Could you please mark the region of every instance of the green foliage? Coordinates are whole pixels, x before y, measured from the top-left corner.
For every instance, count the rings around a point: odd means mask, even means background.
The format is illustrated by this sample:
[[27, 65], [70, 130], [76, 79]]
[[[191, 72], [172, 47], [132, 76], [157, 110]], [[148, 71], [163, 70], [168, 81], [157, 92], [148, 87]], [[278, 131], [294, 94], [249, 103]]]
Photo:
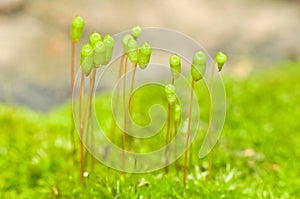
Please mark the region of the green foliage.
[[[189, 165], [189, 173], [187, 183], [187, 198], [297, 198], [300, 194], [300, 171], [299, 124], [300, 112], [299, 62], [286, 64], [278, 69], [274, 68], [251, 75], [248, 79], [242, 80], [230, 77], [225, 78], [224, 82], [227, 94], [227, 117], [222, 136], [214, 151], [215, 156], [212, 174], [210, 182], [205, 180], [208, 163], [208, 159], [201, 160], [197, 159], [199, 145], [193, 145], [193, 165]], [[68, 105], [48, 113], [39, 113], [23, 108], [17, 108], [0, 105], [0, 166], [1, 170], [0, 185], [0, 198], [112, 198], [116, 197], [121, 198], [182, 198], [183, 186], [182, 182], [183, 174], [176, 171], [173, 164], [169, 169], [169, 174], [165, 175], [164, 170], [143, 174], [123, 174], [99, 164], [95, 168], [94, 173], [90, 173], [84, 186], [80, 184], [79, 159], [79, 154], [73, 151], [68, 135], [70, 126]], [[107, 127], [112, 119], [109, 111], [110, 103], [108, 96], [98, 100], [96, 105], [100, 110], [103, 118], [108, 118]], [[139, 103], [150, 104], [152, 99], [137, 92], [145, 98]], [[165, 98], [164, 87], [158, 93], [161, 99]], [[152, 143], [144, 142], [143, 146], [150, 148]], [[182, 157], [179, 161], [179, 167], [183, 165]], [[164, 107], [168, 107], [165, 101]]]

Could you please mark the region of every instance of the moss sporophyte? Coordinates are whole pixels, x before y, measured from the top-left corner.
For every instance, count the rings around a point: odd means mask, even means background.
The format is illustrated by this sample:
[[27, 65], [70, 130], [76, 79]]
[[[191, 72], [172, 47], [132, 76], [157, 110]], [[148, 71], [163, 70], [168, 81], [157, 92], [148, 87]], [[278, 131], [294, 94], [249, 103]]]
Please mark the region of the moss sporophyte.
[[[127, 140], [126, 132], [130, 131], [130, 122], [127, 121], [128, 117], [127, 113], [128, 111], [128, 107], [130, 106], [131, 96], [134, 89], [134, 83], [137, 66], [142, 69], [145, 69], [149, 63], [152, 51], [151, 46], [145, 42], [138, 48], [137, 38], [142, 34], [142, 29], [138, 26], [134, 26], [131, 31], [131, 34], [127, 34], [123, 37], [122, 42], [124, 54], [121, 57], [119, 70], [118, 77], [118, 82], [123, 75], [123, 109], [124, 113], [123, 120], [123, 125], [122, 148], [122, 167], [125, 168], [125, 160], [124, 153], [126, 149], [126, 138]], [[132, 65], [132, 74], [131, 78], [130, 87], [129, 99], [126, 99], [126, 86], [127, 88], [126, 82], [128, 66], [128, 59]], [[117, 85], [117, 103], [119, 99], [119, 89]], [[114, 130], [117, 127], [113, 127]]]
[[[169, 173], [169, 160], [171, 152], [177, 158], [177, 139], [174, 137], [179, 134], [179, 126], [183, 119], [187, 121], [185, 130], [186, 136], [184, 141], [185, 146], [183, 168], [183, 193], [186, 194], [187, 174], [187, 164], [189, 149], [191, 142], [191, 131], [197, 131], [197, 129], [191, 129], [193, 110], [193, 100], [195, 89], [195, 84], [202, 80], [206, 71], [207, 57], [205, 53], [200, 50], [193, 55], [190, 70], [191, 83], [190, 81], [189, 107], [187, 111], [187, 118], [182, 119], [182, 115], [183, 109], [176, 95], [176, 86], [180, 83], [179, 78], [182, 74], [181, 71], [182, 65], [180, 55], [172, 53], [168, 60], [170, 71], [170, 82], [165, 85], [164, 90], [164, 102], [167, 107], [167, 120], [162, 132], [164, 133], [166, 146], [165, 151], [165, 165], [166, 173]], [[94, 153], [94, 132], [93, 107], [92, 98], [95, 88], [95, 79], [97, 75], [97, 69], [108, 64], [112, 60], [115, 42], [114, 38], [107, 34], [103, 38], [98, 32], [93, 32], [86, 43], [81, 49], [81, 56], [80, 60], [81, 72], [79, 90], [79, 125], [80, 147], [80, 177], [82, 184], [85, 181], [86, 167], [85, 159], [89, 156], [84, 146], [84, 139], [91, 147], [91, 152]], [[116, 91], [116, 102], [113, 108], [116, 113], [118, 108], [123, 108], [123, 129], [117, 128], [116, 122], [112, 122], [109, 137], [120, 144], [122, 149], [120, 156], [122, 170], [126, 170], [125, 151], [131, 151], [132, 143], [132, 137], [127, 135], [131, 130], [133, 124], [129, 121], [129, 108], [133, 99], [136, 71], [137, 69], [144, 70], [149, 65], [152, 54], [152, 48], [150, 44], [142, 41], [140, 47], [138, 42], [139, 38], [142, 34], [142, 29], [138, 26], [134, 26], [131, 30], [130, 34], [126, 34], [122, 39], [123, 54], [121, 56], [118, 71]], [[71, 88], [73, 94], [74, 88], [74, 68], [75, 44], [81, 39], [84, 23], [83, 19], [77, 15], [72, 22], [70, 34], [72, 42], [71, 65], [70, 69], [71, 77]], [[212, 68], [210, 76], [210, 106], [208, 130], [211, 149], [212, 147], [212, 137], [211, 128], [213, 107], [212, 106], [213, 82], [215, 65], [220, 73], [227, 59], [226, 55], [221, 52], [218, 52], [212, 64]], [[213, 150], [211, 150], [208, 174], [208, 178], [211, 175]], [[129, 90], [126, 84], [130, 65], [132, 70]], [[84, 94], [86, 78], [89, 78], [89, 85], [86, 100]], [[175, 146], [172, 152], [168, 146], [175, 138]], [[119, 81], [123, 78], [122, 96], [120, 94]], [[92, 157], [91, 171], [93, 171], [95, 159]], [[175, 168], [179, 170], [179, 163], [177, 159], [175, 162]], [[122, 107], [118, 107], [118, 102], [122, 97]], [[74, 130], [74, 124], [72, 124], [71, 134]], [[122, 133], [117, 139], [117, 132]]]
[[218, 52], [216, 55], [212, 64], [210, 78], [210, 100], [209, 123], [208, 128], [210, 147], [211, 148], [210, 155], [210, 159], [209, 163], [207, 179], [210, 179], [211, 175], [212, 168], [213, 162], [213, 140], [211, 128], [212, 123], [213, 107], [212, 99], [213, 93], [213, 83], [215, 66], [217, 63], [218, 72], [220, 72], [222, 70], [223, 66], [227, 60], [227, 56], [223, 53], [222, 52]]
[[[96, 69], [109, 63], [111, 59], [114, 45], [114, 39], [108, 34], [102, 39], [101, 35], [95, 32], [90, 35], [89, 40], [86, 44], [82, 46], [81, 51], [80, 65], [81, 67], [80, 88], [79, 99], [79, 119], [80, 127], [79, 125], [80, 137], [80, 177], [82, 182], [84, 182], [85, 164], [84, 166], [85, 153], [87, 153], [83, 144], [83, 138], [90, 136], [90, 140], [93, 151], [94, 149], [94, 144], [93, 142], [94, 138], [92, 112], [93, 108], [92, 101], [92, 95], [94, 90], [95, 84], [96, 73]], [[82, 31], [84, 23], [82, 17], [77, 16], [73, 20], [71, 29], [72, 49], [71, 74], [72, 92], [74, 89], [74, 45], [78, 42], [82, 35]], [[89, 86], [86, 105], [85, 107], [84, 98], [85, 78], [89, 76]], [[92, 158], [91, 170], [93, 170], [94, 164], [94, 158]]]
[[[70, 27], [71, 46], [71, 56], [70, 73], [71, 91], [72, 96], [73, 94], [74, 89], [75, 73], [75, 46], [77, 42], [81, 39], [83, 27], [84, 27], [84, 20], [79, 16], [75, 16], [72, 21], [71, 28]], [[74, 133], [75, 127], [74, 120], [72, 112], [72, 107], [70, 111], [71, 117], [71, 127], [70, 132], [71, 142], [73, 146], [74, 152], [75, 150], [75, 140]]]

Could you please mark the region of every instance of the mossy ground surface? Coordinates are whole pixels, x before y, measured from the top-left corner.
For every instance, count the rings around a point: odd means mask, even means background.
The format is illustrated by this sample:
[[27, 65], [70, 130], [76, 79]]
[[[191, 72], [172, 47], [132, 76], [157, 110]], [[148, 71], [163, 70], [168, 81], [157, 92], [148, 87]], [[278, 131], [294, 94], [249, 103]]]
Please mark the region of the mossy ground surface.
[[[300, 194], [300, 133], [300, 108], [299, 104], [300, 98], [300, 62], [286, 63], [277, 68], [262, 70], [253, 74], [248, 79], [239, 79], [231, 77], [223, 77], [227, 95], [227, 113], [226, 122], [220, 139], [214, 150], [214, 161], [212, 177], [208, 182], [204, 177], [207, 169], [209, 158], [198, 160], [197, 146], [193, 147], [193, 164], [189, 166], [186, 198], [297, 198]], [[79, 178], [79, 160], [78, 145], [76, 146], [77, 152], [73, 151], [69, 135], [70, 124], [69, 111], [69, 104], [48, 113], [40, 113], [20, 107], [12, 107], [2, 104], [0, 110], [0, 198], [125, 198], [183, 198], [183, 172], [176, 170], [174, 165], [170, 166], [169, 172], [166, 176], [164, 169], [144, 174], [124, 174], [97, 163], [94, 170], [86, 180], [85, 186], [81, 184]], [[183, 166], [183, 157], [178, 162]]]

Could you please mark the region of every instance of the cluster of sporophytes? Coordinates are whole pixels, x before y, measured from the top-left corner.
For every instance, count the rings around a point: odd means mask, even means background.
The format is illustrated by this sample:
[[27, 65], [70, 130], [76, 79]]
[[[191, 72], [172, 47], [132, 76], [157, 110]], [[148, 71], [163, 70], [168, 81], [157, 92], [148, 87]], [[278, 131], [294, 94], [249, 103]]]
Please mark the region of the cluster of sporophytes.
[[[168, 123], [166, 137], [166, 145], [172, 140], [172, 136], [178, 134], [178, 126], [180, 122], [181, 118], [181, 107], [176, 99], [175, 86], [175, 80], [180, 76], [181, 68], [181, 58], [175, 54], [170, 57], [169, 61], [171, 70], [171, 83], [166, 85], [165, 88], [166, 97], [168, 102]], [[184, 194], [186, 191], [186, 177], [187, 163], [190, 139], [192, 113], [193, 105], [192, 107], [194, 89], [194, 85], [198, 82], [203, 79], [203, 76], [206, 70], [206, 55], [201, 51], [197, 51], [194, 55], [192, 62], [191, 69], [191, 78], [192, 76], [191, 84], [190, 101], [188, 115], [188, 122], [187, 131], [186, 144], [184, 158], [184, 177], [183, 181], [184, 185]], [[216, 56], [212, 65], [212, 70], [210, 77], [210, 101], [209, 126], [208, 131], [210, 139], [211, 148], [212, 148], [211, 124], [212, 120], [212, 100], [213, 88], [214, 68], [217, 63], [219, 73], [222, 70], [223, 66], [227, 59], [226, 55], [221, 52], [217, 52]], [[209, 165], [208, 178], [211, 172], [212, 166], [213, 151], [211, 149], [210, 155], [210, 161]], [[176, 160], [175, 165], [178, 169], [178, 164]], [[166, 157], [166, 165], [168, 165], [168, 160]], [[166, 174], [168, 171], [168, 166], [166, 166]], [[166, 148], [166, 154], [168, 149]]]
[[[84, 181], [84, 147], [82, 141], [85, 133], [93, 135], [92, 102], [92, 95], [94, 90], [96, 73], [97, 68], [108, 64], [111, 59], [114, 45], [114, 40], [111, 36], [107, 35], [102, 39], [101, 35], [95, 32], [90, 37], [89, 42], [81, 48], [81, 58], [80, 63], [82, 70], [80, 85], [79, 109], [80, 133], [81, 180]], [[125, 169], [125, 151], [129, 149], [131, 140], [127, 134], [131, 128], [131, 123], [129, 122], [128, 109], [130, 105], [134, 87], [135, 76], [137, 68], [144, 69], [149, 65], [152, 52], [152, 47], [146, 42], [142, 43], [138, 48], [138, 38], [142, 33], [142, 29], [138, 26], [134, 26], [130, 34], [126, 34], [122, 39], [123, 53], [121, 57], [117, 80], [116, 95], [117, 100], [122, 97], [123, 120], [122, 139], [122, 165]], [[179, 55], [173, 54], [169, 59], [171, 71], [171, 82], [165, 86], [166, 99], [168, 103], [168, 110], [166, 137], [165, 143], [168, 145], [177, 133], [180, 125], [182, 114], [182, 109], [176, 96], [175, 80], [179, 78], [181, 74], [181, 59]], [[188, 160], [189, 146], [191, 142], [191, 130], [193, 102], [195, 84], [202, 80], [206, 70], [207, 58], [205, 53], [201, 51], [197, 51], [193, 57], [190, 72], [191, 78], [190, 105], [189, 103], [187, 130], [184, 158], [183, 174], [184, 194], [186, 191], [187, 161]], [[213, 82], [215, 66], [219, 72], [222, 70], [223, 66], [227, 59], [226, 55], [219, 51], [216, 55], [211, 67], [210, 82], [210, 106], [208, 131], [210, 143], [212, 149], [212, 134], [211, 130], [212, 116], [212, 106]], [[71, 76], [72, 92], [74, 89], [74, 48], [76, 42], [81, 38], [83, 25], [84, 23], [81, 17], [77, 16], [73, 21], [71, 30], [72, 46]], [[90, 77], [90, 82], [87, 97], [87, 104], [84, 108], [84, 81], [85, 77]], [[132, 69], [131, 80], [129, 87], [129, 97], [127, 100], [126, 93], [127, 89], [126, 80], [130, 61]], [[208, 179], [211, 173], [213, 158], [213, 151], [211, 150], [210, 155], [210, 159], [208, 173]], [[168, 155], [170, 152], [167, 146], [165, 151], [166, 157], [166, 173], [168, 173], [168, 163], [169, 165]], [[116, 124], [113, 122], [112, 137], [116, 137]], [[122, 93], [120, 93], [119, 83], [122, 79], [123, 76]], [[177, 169], [179, 168], [177, 159], [175, 163]], [[93, 137], [91, 137], [91, 144], [93, 147]], [[175, 146], [175, 157], [177, 152]], [[122, 107], [113, 107], [117, 109]]]
[[[128, 108], [130, 105], [130, 100], [134, 89], [134, 85], [136, 70], [138, 66], [141, 69], [145, 69], [149, 64], [152, 51], [152, 47], [146, 42], [142, 43], [140, 47], [138, 48], [137, 38], [141, 35], [142, 31], [139, 26], [134, 26], [131, 31], [131, 34], [127, 34], [123, 37], [122, 41], [124, 53], [121, 58], [118, 76], [118, 82], [123, 75], [123, 94], [122, 92], [123, 100], [123, 113], [124, 111], [123, 120], [123, 124], [122, 147], [122, 167], [125, 168], [125, 152], [126, 148], [127, 132], [129, 132], [131, 127], [128, 121]], [[130, 61], [133, 68], [130, 85], [129, 95], [129, 99], [126, 99], [126, 81], [128, 69], [128, 60]], [[119, 97], [119, 88], [117, 88], [117, 101]], [[128, 141], [131, 142], [130, 138]]]
[[[84, 175], [85, 171], [84, 167], [85, 149], [83, 143], [84, 136], [90, 136], [91, 145], [93, 150], [94, 146], [93, 139], [94, 132], [93, 134], [92, 101], [92, 97], [95, 85], [95, 80], [96, 76], [97, 68], [107, 65], [111, 60], [114, 44], [114, 40], [109, 34], [105, 35], [103, 39], [99, 33], [95, 32], [90, 35], [89, 40], [86, 44], [82, 46], [81, 51], [81, 57], [80, 61], [81, 71], [80, 85], [79, 102], [80, 140], [80, 150], [81, 180], [83, 183], [84, 179]], [[73, 20], [71, 31], [71, 36], [73, 43], [79, 41], [82, 35], [82, 31], [84, 22], [82, 18], [77, 15]], [[87, 102], [85, 108], [84, 98], [85, 78], [89, 76], [89, 87], [87, 97]], [[74, 73], [74, 53], [72, 49], [72, 56], [71, 73]], [[74, 89], [74, 74], [70, 74], [73, 78], [71, 78], [72, 84], [72, 90]], [[94, 164], [94, 158], [92, 158], [92, 171]]]

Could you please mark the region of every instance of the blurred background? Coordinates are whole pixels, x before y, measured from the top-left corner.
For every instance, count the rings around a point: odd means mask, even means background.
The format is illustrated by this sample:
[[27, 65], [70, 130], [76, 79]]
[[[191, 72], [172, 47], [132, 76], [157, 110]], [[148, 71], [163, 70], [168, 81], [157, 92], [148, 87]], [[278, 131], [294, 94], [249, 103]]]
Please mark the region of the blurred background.
[[[300, 59], [300, 0], [267, 0], [263, 1], [255, 0], [213, 0], [209, 1], [199, 0], [173, 1], [169, 0], [153, 0], [149, 1], [133, 0], [129, 1], [119, 0], [104, 1], [100, 0], [67, 0], [63, 1], [53, 0], [0, 0], [0, 101], [29, 107], [37, 110], [46, 111], [65, 102], [70, 99], [69, 67], [70, 61], [71, 42], [69, 36], [70, 22], [75, 15], [81, 15], [85, 20], [84, 36], [83, 40], [86, 40], [90, 33], [95, 30], [102, 34], [107, 33], [114, 34], [130, 29], [134, 24], [143, 27], [159, 27], [177, 30], [195, 39], [213, 56], [217, 51], [221, 50], [228, 54], [229, 58], [225, 73], [241, 78], [246, 78], [249, 74], [267, 67], [276, 67], [279, 63], [294, 59]], [[83, 45], [82, 41], [76, 48], [78, 54], [79, 46]]]

